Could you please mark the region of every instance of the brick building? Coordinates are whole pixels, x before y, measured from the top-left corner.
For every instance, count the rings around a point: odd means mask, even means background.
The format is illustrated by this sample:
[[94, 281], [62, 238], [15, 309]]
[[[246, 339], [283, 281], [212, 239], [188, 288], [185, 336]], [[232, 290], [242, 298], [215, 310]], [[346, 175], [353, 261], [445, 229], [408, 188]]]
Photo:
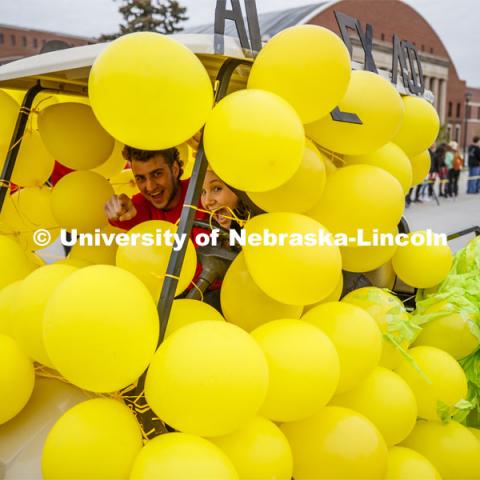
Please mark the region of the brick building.
[[[310, 24], [321, 25], [339, 34], [339, 29], [333, 12], [336, 10], [360, 20], [363, 27], [369, 23], [373, 28], [373, 54], [377, 67], [391, 72], [392, 58], [392, 38], [394, 34], [413, 43], [416, 47], [421, 60], [426, 88], [432, 91], [435, 97], [435, 106], [438, 112], [443, 126], [451, 139], [458, 141], [459, 145], [463, 146], [465, 131], [465, 113], [469, 114], [467, 130], [467, 145], [474, 134], [480, 135], [480, 88], [467, 87], [465, 81], [459, 78], [455, 65], [439, 36], [432, 27], [416, 10], [399, 0], [338, 0], [319, 2], [315, 4], [259, 15], [261, 35], [264, 42], [283, 29], [300, 24]], [[360, 47], [360, 42], [354, 37], [352, 41], [353, 47], [353, 61], [363, 62], [363, 51]], [[206, 25], [187, 29], [190, 33], [213, 33], [213, 25]], [[233, 21], [226, 24], [226, 34], [237, 36]], [[471, 92], [470, 107], [466, 112], [467, 92]]]
[[24, 57], [34, 55], [40, 53], [41, 49], [49, 42], [56, 41], [64, 42], [70, 46], [77, 46], [86, 45], [94, 41], [88, 38], [58, 33], [39, 30], [26, 29], [18, 27], [0, 24], [0, 65]]

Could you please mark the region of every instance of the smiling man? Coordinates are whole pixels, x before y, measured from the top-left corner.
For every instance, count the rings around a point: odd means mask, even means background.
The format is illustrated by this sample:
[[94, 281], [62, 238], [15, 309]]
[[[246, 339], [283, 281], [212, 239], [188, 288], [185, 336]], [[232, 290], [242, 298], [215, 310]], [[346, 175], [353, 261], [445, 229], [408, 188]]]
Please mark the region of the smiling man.
[[[128, 230], [141, 223], [150, 220], [165, 220], [175, 224], [180, 217], [188, 185], [188, 180], [179, 180], [183, 172], [177, 148], [153, 151], [140, 150], [126, 145], [123, 151], [124, 158], [130, 162], [137, 186], [141, 192], [130, 198], [124, 194], [112, 196], [105, 205], [105, 211], [111, 224], [120, 228]], [[203, 218], [204, 215], [197, 213], [197, 218]]]

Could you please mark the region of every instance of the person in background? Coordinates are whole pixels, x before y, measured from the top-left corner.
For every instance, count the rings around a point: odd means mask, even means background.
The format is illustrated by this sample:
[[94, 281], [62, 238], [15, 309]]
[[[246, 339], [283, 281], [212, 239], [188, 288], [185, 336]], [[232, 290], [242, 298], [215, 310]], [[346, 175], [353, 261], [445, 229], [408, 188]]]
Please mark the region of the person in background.
[[448, 168], [445, 163], [445, 156], [448, 148], [447, 144], [443, 143], [435, 150], [436, 161], [438, 166], [439, 176], [439, 197], [447, 197], [448, 172]]
[[458, 143], [454, 141], [451, 141], [448, 146], [449, 148], [445, 156], [445, 164], [449, 167], [448, 176], [448, 195], [451, 197], [458, 197], [458, 182], [461, 171], [463, 167], [463, 159], [460, 154], [458, 150]]
[[480, 147], [479, 145], [480, 137], [474, 136], [472, 144], [468, 146], [468, 157], [469, 177], [467, 187], [467, 194], [474, 194], [479, 193], [480, 189]]

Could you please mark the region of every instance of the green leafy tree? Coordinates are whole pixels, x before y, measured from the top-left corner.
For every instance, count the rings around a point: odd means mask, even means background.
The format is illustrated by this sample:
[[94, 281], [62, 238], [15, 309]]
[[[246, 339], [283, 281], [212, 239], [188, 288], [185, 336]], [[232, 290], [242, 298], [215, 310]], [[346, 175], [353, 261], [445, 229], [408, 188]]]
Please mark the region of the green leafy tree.
[[121, 3], [119, 10], [124, 20], [120, 25], [120, 32], [113, 34], [104, 34], [98, 40], [103, 41], [112, 40], [126, 34], [141, 31], [148, 31], [169, 34], [182, 31], [181, 23], [189, 19], [186, 15], [187, 8], [180, 5], [179, 1], [173, 0], [119, 0]]

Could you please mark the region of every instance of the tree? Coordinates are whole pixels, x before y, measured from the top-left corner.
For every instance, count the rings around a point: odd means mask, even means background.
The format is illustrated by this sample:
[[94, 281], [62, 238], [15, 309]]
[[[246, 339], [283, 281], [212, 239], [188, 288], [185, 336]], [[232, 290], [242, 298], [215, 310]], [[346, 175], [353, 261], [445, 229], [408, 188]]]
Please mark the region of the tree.
[[150, 31], [165, 34], [170, 34], [184, 30], [179, 24], [189, 19], [185, 14], [187, 9], [179, 4], [177, 0], [119, 0], [123, 4], [118, 8], [124, 20], [120, 25], [120, 32], [113, 34], [108, 34], [102, 35], [98, 40], [103, 41], [112, 40], [128, 33], [143, 31]]

